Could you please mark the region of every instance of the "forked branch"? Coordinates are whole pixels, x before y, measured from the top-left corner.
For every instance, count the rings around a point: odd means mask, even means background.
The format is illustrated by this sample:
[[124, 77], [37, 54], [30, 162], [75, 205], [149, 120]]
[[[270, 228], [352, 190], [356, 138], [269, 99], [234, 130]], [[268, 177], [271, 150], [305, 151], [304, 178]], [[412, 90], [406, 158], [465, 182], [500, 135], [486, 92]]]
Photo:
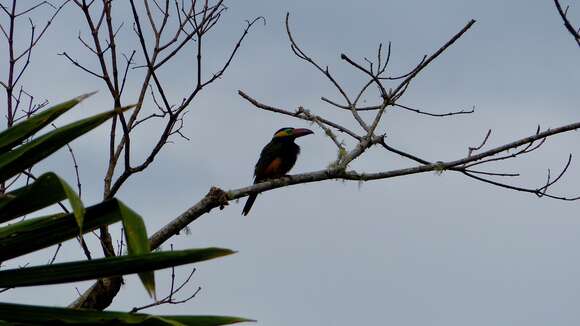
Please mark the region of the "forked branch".
[[561, 5], [559, 0], [554, 0], [555, 5], [560, 16], [564, 23], [564, 26], [574, 39], [580, 48], [580, 27], [577, 28], [573, 26], [572, 22], [568, 19], [567, 13], [569, 8], [567, 5], [566, 9], [563, 9]]

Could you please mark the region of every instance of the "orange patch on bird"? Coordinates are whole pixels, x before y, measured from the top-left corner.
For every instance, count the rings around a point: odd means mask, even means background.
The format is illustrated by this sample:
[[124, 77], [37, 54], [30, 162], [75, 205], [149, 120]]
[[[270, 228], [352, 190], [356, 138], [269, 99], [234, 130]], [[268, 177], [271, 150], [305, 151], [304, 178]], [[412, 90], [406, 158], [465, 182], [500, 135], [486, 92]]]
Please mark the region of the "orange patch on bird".
[[279, 176], [280, 172], [280, 169], [282, 165], [282, 159], [280, 158], [275, 158], [264, 170], [263, 174], [267, 177], [270, 177]]

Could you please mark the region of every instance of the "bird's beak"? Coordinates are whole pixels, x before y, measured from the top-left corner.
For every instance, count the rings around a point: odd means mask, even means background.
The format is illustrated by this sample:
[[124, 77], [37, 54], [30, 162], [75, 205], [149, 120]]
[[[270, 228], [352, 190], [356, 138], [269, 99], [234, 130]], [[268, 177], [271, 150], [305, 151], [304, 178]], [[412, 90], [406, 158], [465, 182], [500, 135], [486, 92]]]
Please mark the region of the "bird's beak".
[[295, 128], [292, 133], [295, 138], [301, 137], [306, 135], [313, 134], [313, 131], [310, 130], [305, 128]]

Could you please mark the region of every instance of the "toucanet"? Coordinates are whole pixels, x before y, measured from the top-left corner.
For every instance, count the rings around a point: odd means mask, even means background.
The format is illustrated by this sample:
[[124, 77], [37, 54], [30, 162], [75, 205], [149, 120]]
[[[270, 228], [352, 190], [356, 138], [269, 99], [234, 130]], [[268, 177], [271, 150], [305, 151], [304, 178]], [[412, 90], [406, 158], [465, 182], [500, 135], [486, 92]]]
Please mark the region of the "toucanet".
[[[272, 139], [262, 150], [258, 161], [255, 166], [254, 175], [254, 184], [262, 182], [271, 179], [279, 178], [287, 174], [294, 165], [300, 152], [300, 147], [293, 141], [297, 138], [314, 133], [311, 130], [303, 128], [283, 128], [276, 131]], [[242, 212], [242, 216], [248, 214], [258, 194], [254, 193], [249, 195]]]

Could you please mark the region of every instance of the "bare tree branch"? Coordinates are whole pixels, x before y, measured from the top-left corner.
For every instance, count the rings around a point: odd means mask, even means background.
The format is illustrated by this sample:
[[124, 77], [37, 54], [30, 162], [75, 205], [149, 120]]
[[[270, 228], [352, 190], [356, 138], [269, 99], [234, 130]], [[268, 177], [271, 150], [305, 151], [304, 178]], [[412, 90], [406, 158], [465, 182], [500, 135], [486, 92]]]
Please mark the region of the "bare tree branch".
[[[70, 0], [64, 0], [60, 6], [56, 7], [46, 1], [36, 3], [27, 8], [20, 11], [17, 8], [17, 1], [13, 0], [10, 5], [0, 4], [1, 12], [7, 16], [7, 22], [4, 24], [0, 23], [0, 30], [5, 38], [8, 52], [6, 65], [7, 69], [6, 81], [0, 81], [6, 94], [6, 125], [9, 129], [18, 120], [25, 119], [33, 113], [47, 104], [34, 104], [35, 111], [30, 109], [18, 118], [18, 110], [21, 104], [22, 95], [27, 95], [32, 100], [33, 97], [29, 95], [21, 84], [21, 80], [30, 65], [32, 53], [38, 43], [43, 37], [51, 24], [61, 10]], [[30, 27], [30, 34], [29, 41], [24, 44], [20, 53], [17, 52], [18, 45], [20, 38], [17, 37], [20, 26], [19, 22], [21, 18], [44, 6], [52, 7], [53, 11], [49, 18], [41, 29], [37, 30], [36, 26], [32, 19], [28, 16], [27, 21]], [[7, 186], [4, 182], [0, 184], [0, 194], [6, 193]]]
[[555, 5], [564, 23], [564, 25], [568, 31], [572, 36], [575, 40], [579, 47], [580, 47], [580, 28], [575, 28], [570, 21], [567, 16], [567, 14], [568, 6], [564, 11], [559, 1], [560, 0], [554, 0]]
[[[131, 10], [132, 27], [139, 45], [139, 49], [129, 51], [123, 62], [119, 50], [120, 43], [116, 41], [117, 34], [123, 24], [115, 21], [113, 1], [103, 0], [101, 6], [92, 6], [94, 2], [75, 0], [76, 4], [84, 15], [88, 30], [93, 38], [91, 44], [81, 40], [83, 44], [98, 61], [101, 69], [98, 73], [85, 68], [87, 73], [99, 76], [106, 84], [115, 107], [122, 106], [124, 89], [130, 78], [130, 68], [142, 68], [146, 70], [137, 82], [140, 86], [138, 99], [129, 101], [137, 105], [127, 117], [122, 115], [113, 118], [110, 131], [109, 152], [109, 161], [104, 180], [104, 198], [109, 198], [115, 195], [131, 176], [148, 168], [167, 143], [171, 142], [174, 137], [190, 140], [183, 132], [186, 115], [191, 104], [204, 88], [222, 77], [233, 61], [250, 30], [261, 17], [248, 22], [221, 67], [208, 76], [204, 69], [203, 55], [205, 51], [203, 46], [204, 40], [218, 22], [227, 8], [223, 4], [223, 0], [217, 0], [211, 5], [208, 0], [200, 4], [193, 0], [189, 4], [177, 1], [172, 2], [168, 0], [161, 2], [145, 0], [142, 3], [132, 0], [125, 3]], [[161, 69], [180, 52], [185, 49], [187, 44], [194, 44], [196, 50], [194, 87], [189, 89], [177, 102], [168, 96], [164, 81], [160, 76]], [[85, 292], [72, 306], [99, 309], [107, 307], [120, 289], [121, 278], [102, 279]], [[132, 155], [132, 130], [153, 120], [164, 121], [155, 142], [143, 161], [135, 163]], [[101, 228], [99, 238], [106, 255], [114, 255], [112, 237], [106, 228]], [[153, 102], [154, 113], [145, 113], [150, 100]], [[134, 65], [135, 57], [145, 61], [143, 65]], [[120, 127], [123, 135], [118, 137]], [[172, 16], [176, 21], [169, 23]], [[151, 98], [145, 97], [149, 91]]]
[[[182, 289], [190, 282], [197, 269], [193, 268], [186, 278], [178, 285], [176, 285], [175, 274], [175, 269], [173, 266], [171, 269], [171, 278], [170, 289], [168, 295], [161, 299], [157, 300], [152, 303], [138, 307], [132, 308], [130, 312], [135, 313], [142, 310], [156, 306], [168, 304], [172, 305], [179, 304], [187, 302], [196, 297], [197, 294], [201, 291], [201, 287], [197, 287], [197, 289], [190, 295], [182, 299], [175, 299], [175, 296], [179, 294]], [[171, 245], [171, 251], [173, 251], [173, 245]]]
[[[479, 154], [445, 162], [441, 161], [433, 163], [417, 158], [413, 160], [421, 161], [422, 165], [401, 169], [368, 173], [360, 173], [353, 170], [345, 170], [334, 167], [328, 169], [293, 175], [263, 182], [249, 186], [226, 191], [213, 187], [205, 197], [159, 230], [150, 237], [150, 244], [152, 248], [156, 248], [201, 216], [209, 212], [216, 207], [224, 208], [230, 201], [247, 196], [253, 193], [260, 193], [275, 189], [292, 185], [316, 182], [336, 179], [358, 181], [364, 181], [379, 180], [421, 173], [446, 170], [459, 172], [477, 180], [499, 186], [498, 182], [484, 179], [466, 171], [462, 166], [468, 163], [473, 162], [552, 136], [568, 132], [580, 128], [580, 122], [575, 123], [552, 129], [499, 146]], [[522, 190], [526, 188], [505, 185], [505, 188], [538, 194], [542, 191], [542, 196], [564, 200], [576, 200], [580, 197], [569, 197], [546, 194], [544, 187], [530, 190]], [[567, 166], [571, 163], [569, 159]]]
[[[580, 122], [542, 131], [538, 129], [533, 135], [483, 151], [489, 137], [489, 131], [479, 146], [469, 148], [468, 155], [449, 161], [436, 161], [406, 152], [387, 143], [385, 134], [379, 126], [387, 109], [396, 107], [431, 117], [444, 117], [472, 113], [474, 109], [438, 114], [421, 110], [398, 103], [414, 79], [429, 65], [469, 30], [476, 21], [471, 20], [430, 56], [425, 56], [407, 73], [393, 77], [386, 73], [391, 55], [391, 43], [384, 54], [383, 45], [379, 45], [375, 62], [366, 58], [360, 63], [343, 54], [342, 58], [348, 67], [365, 76], [365, 81], [354, 97], [350, 97], [328, 68], [311, 58], [298, 44], [290, 29], [288, 13], [285, 24], [292, 52], [325, 76], [344, 99], [345, 106], [323, 97], [322, 100], [337, 108], [350, 111], [354, 120], [352, 124], [358, 124], [362, 130], [353, 130], [350, 125], [334, 122], [302, 107], [292, 110], [285, 109], [262, 103], [240, 90], [238, 94], [256, 108], [314, 123], [321, 128], [339, 150], [339, 158], [325, 169], [269, 180], [248, 186], [227, 191], [213, 186], [205, 197], [150, 236], [150, 247], [155, 249], [185, 228], [188, 224], [217, 207], [223, 209], [229, 202], [246, 196], [293, 185], [330, 180], [372, 181], [428, 172], [440, 173], [447, 171], [461, 174], [472, 179], [499, 187], [562, 200], [575, 200], [579, 198], [551, 194], [550, 187], [561, 180], [571, 164], [571, 155], [562, 171], [553, 180], [549, 170], [547, 181], [539, 187], [528, 188], [497, 181], [498, 178], [517, 177], [519, 173], [508, 173], [474, 166], [519, 157], [541, 147], [547, 138], [580, 128]], [[220, 0], [211, 5], [208, 1], [196, 4], [195, 0], [187, 9], [183, 2], [170, 6], [168, 0], [164, 4], [154, 1], [154, 6], [144, 0], [144, 13], [139, 11], [135, 0], [130, 0], [134, 31], [140, 46], [137, 56], [145, 62], [133, 68], [145, 69], [136, 108], [127, 119], [118, 117], [124, 135], [120, 140], [115, 140], [117, 120], [112, 121], [109, 151], [109, 164], [105, 179], [105, 198], [113, 196], [132, 175], [149, 167], [165, 145], [175, 137], [187, 138], [182, 132], [184, 117], [193, 101], [206, 86], [220, 78], [232, 62], [242, 42], [254, 24], [263, 19], [259, 17], [249, 22], [219, 69], [209, 74], [205, 71], [204, 50], [207, 35], [220, 20], [226, 8]], [[115, 63], [118, 59], [111, 10], [105, 3], [98, 23], [94, 23], [89, 12], [90, 3], [75, 1], [83, 11], [92, 34], [94, 52], [102, 66], [100, 74], [110, 89], [116, 105], [121, 103], [120, 72]], [[160, 73], [165, 64], [190, 43], [194, 44], [192, 86], [178, 101], [171, 98]], [[410, 166], [402, 169], [371, 171], [358, 171], [349, 167], [350, 163], [360, 158], [373, 146], [415, 162]], [[153, 147], [140, 163], [131, 163], [131, 130], [154, 119], [164, 119], [165, 123]], [[119, 290], [119, 279], [103, 279], [88, 289], [72, 306], [102, 309], [108, 306]], [[377, 105], [362, 107], [358, 103], [373, 93], [376, 85], [378, 92]], [[107, 61], [98, 35], [102, 20], [107, 32]], [[175, 288], [172, 275], [172, 288], [166, 298], [142, 307], [135, 307], [134, 311], [172, 301]], [[348, 147], [336, 137], [338, 131], [346, 134], [356, 143]], [[111, 242], [108, 232], [102, 230], [100, 238], [105, 251]], [[175, 12], [178, 23], [172, 32], [167, 21]], [[360, 116], [359, 111], [373, 111], [373, 116], [367, 122]], [[122, 79], [124, 84], [133, 55], [127, 61]], [[144, 113], [146, 100], [152, 102], [153, 113]], [[116, 170], [120, 159], [124, 159], [124, 166]], [[387, 83], [397, 83], [394, 88], [387, 87]]]
[[304, 109], [300, 110], [300, 108], [294, 112], [287, 110], [278, 108], [261, 103], [251, 97], [242, 91], [238, 89], [238, 94], [256, 107], [264, 110], [282, 114], [313, 122], [316, 120], [335, 129], [339, 131], [347, 134], [357, 140], [362, 138], [349, 129], [317, 115], [313, 115], [309, 112], [307, 113]]

